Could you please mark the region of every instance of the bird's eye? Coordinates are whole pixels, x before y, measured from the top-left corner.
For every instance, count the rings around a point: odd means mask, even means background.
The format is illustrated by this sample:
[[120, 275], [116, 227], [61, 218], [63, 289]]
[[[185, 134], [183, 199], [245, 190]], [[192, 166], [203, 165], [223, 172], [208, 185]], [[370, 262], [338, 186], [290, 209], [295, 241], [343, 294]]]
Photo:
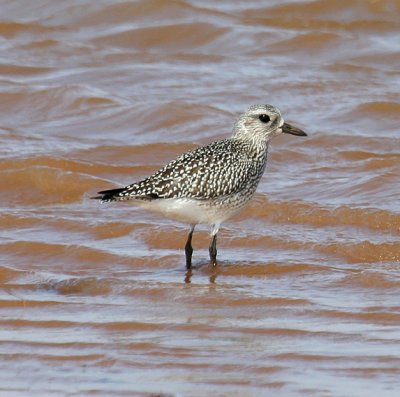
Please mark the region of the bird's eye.
[[270, 121], [270, 117], [266, 114], [261, 114], [259, 117], [260, 121], [264, 123], [268, 123]]

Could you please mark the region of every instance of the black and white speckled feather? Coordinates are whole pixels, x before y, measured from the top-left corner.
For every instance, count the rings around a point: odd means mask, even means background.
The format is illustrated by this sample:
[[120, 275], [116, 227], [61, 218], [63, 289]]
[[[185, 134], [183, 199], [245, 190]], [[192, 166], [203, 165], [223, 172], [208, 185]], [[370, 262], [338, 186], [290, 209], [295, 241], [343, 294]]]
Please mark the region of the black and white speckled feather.
[[151, 176], [139, 182], [134, 183], [121, 189], [100, 192], [103, 202], [128, 200], [132, 199], [143, 200], [186, 198], [201, 200], [210, 200], [247, 190], [252, 186], [256, 187], [264, 171], [267, 145], [262, 145], [255, 151], [253, 147], [246, 142], [230, 138], [225, 140], [217, 141], [205, 146], [197, 148], [180, 156], [176, 160], [172, 161]]

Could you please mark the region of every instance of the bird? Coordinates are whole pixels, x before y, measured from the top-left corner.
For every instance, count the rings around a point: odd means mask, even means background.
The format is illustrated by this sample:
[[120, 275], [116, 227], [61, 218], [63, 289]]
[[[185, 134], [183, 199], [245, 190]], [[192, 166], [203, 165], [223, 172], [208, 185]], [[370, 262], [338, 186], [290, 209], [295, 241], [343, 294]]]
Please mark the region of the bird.
[[185, 246], [186, 269], [191, 271], [193, 250], [192, 239], [195, 227], [199, 224], [206, 224], [210, 226], [211, 240], [209, 247], [210, 265], [217, 266], [217, 235], [221, 224], [243, 209], [250, 201], [255, 193], [266, 166], [269, 142], [276, 136], [282, 133], [298, 136], [308, 136], [304, 131], [284, 121], [279, 108], [266, 104], [252, 105], [236, 119], [231, 137], [215, 141], [182, 154], [148, 177], [121, 188], [100, 191], [98, 196], [91, 198], [101, 200], [101, 202], [130, 201], [139, 206], [162, 214], [167, 217], [191, 225]]

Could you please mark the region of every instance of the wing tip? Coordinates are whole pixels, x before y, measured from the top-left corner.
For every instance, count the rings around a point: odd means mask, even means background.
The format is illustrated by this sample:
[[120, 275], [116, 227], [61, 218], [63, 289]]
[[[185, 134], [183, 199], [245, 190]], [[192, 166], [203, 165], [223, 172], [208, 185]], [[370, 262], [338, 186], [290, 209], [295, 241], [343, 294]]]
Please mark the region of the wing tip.
[[119, 195], [126, 189], [124, 188], [116, 188], [118, 189], [113, 189], [101, 191], [98, 192], [99, 196], [95, 196], [90, 198], [93, 199], [101, 200], [101, 202], [107, 202], [119, 200], [117, 199], [122, 196]]
[[101, 191], [97, 192], [100, 195], [91, 197], [93, 199], [100, 200], [102, 203], [116, 201], [122, 201], [131, 199], [146, 200], [150, 201], [155, 200], [161, 198], [158, 194], [153, 192], [145, 194], [140, 194], [136, 195], [131, 193], [129, 195], [129, 190], [126, 188], [116, 188], [118, 189], [113, 189]]

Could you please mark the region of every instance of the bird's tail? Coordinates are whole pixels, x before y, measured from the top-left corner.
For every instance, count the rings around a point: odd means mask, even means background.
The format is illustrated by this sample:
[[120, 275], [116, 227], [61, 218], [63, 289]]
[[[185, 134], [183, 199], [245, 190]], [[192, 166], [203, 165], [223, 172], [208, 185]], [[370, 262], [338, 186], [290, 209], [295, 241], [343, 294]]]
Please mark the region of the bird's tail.
[[126, 200], [127, 198], [123, 196], [119, 195], [127, 188], [118, 188], [116, 189], [106, 190], [98, 192], [99, 196], [91, 197], [93, 199], [98, 199], [102, 201], [100, 202], [106, 202], [117, 201]]
[[125, 201], [133, 199], [137, 200], [146, 201], [151, 201], [160, 198], [159, 194], [154, 193], [140, 194], [134, 194], [135, 190], [133, 188], [134, 185], [130, 185], [130, 186], [108, 190], [98, 192], [99, 196], [91, 197], [92, 199], [96, 199], [101, 200], [102, 203], [106, 202], [119, 201]]

